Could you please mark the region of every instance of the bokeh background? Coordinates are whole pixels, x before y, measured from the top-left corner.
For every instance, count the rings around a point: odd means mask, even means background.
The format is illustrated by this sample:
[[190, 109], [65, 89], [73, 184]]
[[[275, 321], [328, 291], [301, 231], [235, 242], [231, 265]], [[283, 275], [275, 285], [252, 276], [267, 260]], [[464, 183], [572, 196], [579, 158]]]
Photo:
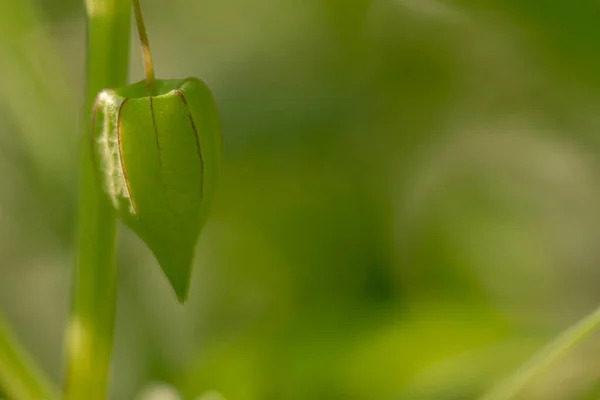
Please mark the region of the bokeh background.
[[[189, 302], [180, 307], [148, 249], [121, 225], [119, 229], [119, 292], [111, 399], [162, 400], [193, 399], [213, 389], [229, 400], [284, 400], [475, 399], [520, 365], [551, 338], [600, 304], [600, 4], [592, 1], [475, 0], [143, 0], [157, 74], [160, 78], [202, 77], [213, 90], [221, 112], [224, 140], [224, 172], [214, 211], [199, 242]], [[85, 36], [83, 0], [0, 0], [0, 311], [54, 381], [61, 380], [63, 333], [68, 311], [76, 226], [78, 145], [80, 138]], [[522, 399], [597, 399], [600, 395], [600, 337], [592, 337], [528, 386]], [[143, 78], [138, 44], [132, 41], [130, 80]]]

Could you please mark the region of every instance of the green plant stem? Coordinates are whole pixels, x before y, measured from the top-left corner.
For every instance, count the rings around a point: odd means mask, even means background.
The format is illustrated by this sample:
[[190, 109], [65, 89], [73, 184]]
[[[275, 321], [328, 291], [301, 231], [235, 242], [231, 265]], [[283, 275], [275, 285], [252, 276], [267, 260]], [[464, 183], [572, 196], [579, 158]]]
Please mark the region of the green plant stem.
[[106, 398], [113, 337], [117, 286], [116, 281], [116, 269], [114, 261], [116, 223], [114, 214], [99, 185], [92, 162], [89, 121], [94, 99], [98, 92], [105, 88], [125, 86], [127, 82], [130, 26], [130, 2], [125, 0], [86, 0], [87, 18], [87, 80], [83, 113], [84, 131], [80, 165], [80, 181], [78, 255], [73, 284], [72, 312], [66, 335], [65, 351], [66, 365], [63, 398], [71, 400], [98, 400]]
[[147, 34], [143, 17], [139, 0], [132, 0], [132, 4], [134, 12], [139, 38], [141, 44], [142, 56], [144, 64], [144, 68], [146, 84], [150, 93], [155, 79], [153, 64]]
[[53, 386], [50, 381], [29, 355], [3, 320], [0, 317], [0, 386], [7, 396], [11, 399], [19, 400], [42, 399], [56, 399], [58, 392]]
[[600, 327], [600, 307], [598, 309], [562, 333], [536, 354], [511, 376], [479, 400], [506, 400], [515, 398], [525, 387], [531, 381], [538, 376], [551, 364], [559, 359], [567, 353], [567, 351], [583, 340]]

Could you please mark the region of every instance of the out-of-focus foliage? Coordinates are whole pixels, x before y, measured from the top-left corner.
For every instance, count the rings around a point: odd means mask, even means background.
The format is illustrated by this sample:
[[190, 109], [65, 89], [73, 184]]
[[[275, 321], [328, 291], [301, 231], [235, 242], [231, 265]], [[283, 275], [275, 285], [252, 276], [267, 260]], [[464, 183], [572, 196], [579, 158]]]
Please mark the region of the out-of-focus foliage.
[[[112, 392], [114, 399], [191, 399], [215, 389], [228, 400], [473, 399], [515, 368], [549, 338], [599, 304], [600, 161], [600, 5], [590, 1], [468, 0], [233, 0], [143, 1], [158, 77], [200, 76], [213, 90], [222, 115], [224, 170], [216, 206], [199, 244], [189, 302], [178, 306], [149, 251], [126, 229], [120, 229], [120, 286]], [[84, 42], [83, 4], [74, 0], [0, 0], [0, 306], [9, 321], [56, 381], [60, 380], [62, 339], [74, 253], [77, 158], [83, 78]], [[598, 397], [598, 340], [590, 340], [528, 387], [525, 399], [590, 399]], [[132, 51], [132, 81], [142, 79], [136, 43]]]

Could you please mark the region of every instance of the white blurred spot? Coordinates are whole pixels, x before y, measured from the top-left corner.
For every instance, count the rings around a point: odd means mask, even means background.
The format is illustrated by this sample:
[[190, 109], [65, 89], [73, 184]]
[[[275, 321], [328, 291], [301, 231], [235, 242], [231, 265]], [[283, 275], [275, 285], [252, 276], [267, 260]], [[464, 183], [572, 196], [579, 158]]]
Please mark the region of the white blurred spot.
[[175, 388], [168, 384], [155, 382], [156, 383], [151, 383], [141, 390], [136, 397], [136, 400], [182, 400], [178, 392]]
[[219, 392], [215, 391], [209, 391], [200, 396], [195, 399], [198, 400], [225, 400], [225, 399]]

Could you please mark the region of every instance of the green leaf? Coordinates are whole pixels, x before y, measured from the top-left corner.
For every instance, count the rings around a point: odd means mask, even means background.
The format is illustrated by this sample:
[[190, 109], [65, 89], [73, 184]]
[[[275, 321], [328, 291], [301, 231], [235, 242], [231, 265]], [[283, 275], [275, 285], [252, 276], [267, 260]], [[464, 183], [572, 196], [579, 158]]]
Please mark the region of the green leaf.
[[221, 154], [221, 139], [217, 108], [209, 90], [203, 82], [193, 77], [183, 80], [156, 80], [149, 89], [144, 80], [120, 89], [103, 90], [97, 97], [92, 118], [92, 142], [94, 158], [105, 192], [120, 218], [146, 243], [155, 256], [181, 302], [187, 298], [195, 247], [201, 230], [208, 216], [220, 168]]

